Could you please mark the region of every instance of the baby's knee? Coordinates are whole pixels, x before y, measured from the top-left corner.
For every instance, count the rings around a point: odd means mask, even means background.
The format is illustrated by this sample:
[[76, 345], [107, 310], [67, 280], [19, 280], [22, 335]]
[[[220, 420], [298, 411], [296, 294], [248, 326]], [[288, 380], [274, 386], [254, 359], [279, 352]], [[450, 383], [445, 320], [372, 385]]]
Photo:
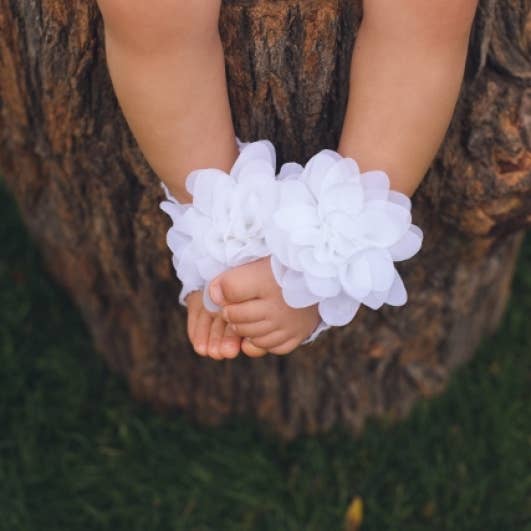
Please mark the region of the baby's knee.
[[175, 39], [186, 40], [201, 40], [209, 37], [213, 34], [217, 34], [221, 0], [156, 0], [149, 2], [142, 0], [97, 0], [107, 32], [118, 38], [140, 44], [144, 42], [149, 45], [156, 41], [165, 42], [171, 42]]

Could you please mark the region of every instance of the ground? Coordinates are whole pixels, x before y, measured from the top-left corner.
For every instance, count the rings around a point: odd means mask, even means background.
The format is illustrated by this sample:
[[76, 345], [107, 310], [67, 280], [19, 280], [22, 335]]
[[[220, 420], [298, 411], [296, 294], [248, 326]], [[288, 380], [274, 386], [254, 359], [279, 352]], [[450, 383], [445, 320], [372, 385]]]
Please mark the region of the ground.
[[235, 420], [221, 429], [202, 429], [177, 416], [160, 416], [132, 401], [122, 380], [109, 372], [95, 352], [83, 323], [67, 298], [44, 271], [40, 257], [24, 231], [13, 203], [0, 185], [0, 508], [0, 531], [89, 531], [93, 530], [134, 531], [227, 531], [329, 531], [342, 529], [344, 516], [353, 497], [360, 497], [364, 507], [363, 531], [428, 530], [484, 531], [531, 530], [531, 236], [527, 240], [520, 260], [509, 309], [496, 336], [485, 341], [473, 362], [456, 372], [445, 395], [419, 404], [407, 421], [397, 425], [372, 421], [363, 436], [355, 440], [339, 429], [328, 435], [284, 444], [265, 434], [249, 419]]

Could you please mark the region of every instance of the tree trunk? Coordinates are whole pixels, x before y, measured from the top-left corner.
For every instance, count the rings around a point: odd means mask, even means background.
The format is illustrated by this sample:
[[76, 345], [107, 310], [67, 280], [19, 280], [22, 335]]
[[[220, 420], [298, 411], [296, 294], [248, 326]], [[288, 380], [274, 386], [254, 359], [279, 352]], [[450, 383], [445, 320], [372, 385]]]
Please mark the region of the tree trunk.
[[[177, 303], [179, 289], [164, 240], [169, 221], [158, 207], [162, 194], [157, 177], [148, 169], [118, 109], [106, 69], [101, 20], [94, 1], [87, 0], [0, 0], [0, 169], [52, 274], [70, 293], [83, 314], [97, 346], [113, 370], [127, 377], [134, 396], [160, 407], [176, 408], [205, 423], [213, 424], [235, 414], [252, 415], [287, 438], [303, 433], [315, 433], [339, 424], [357, 433], [369, 415], [403, 416], [418, 398], [442, 391], [452, 369], [470, 358], [482, 337], [494, 331], [505, 308], [515, 261], [524, 229], [531, 224], [531, 18], [528, 0], [484, 0], [476, 14], [464, 84], [446, 139], [414, 200], [414, 220], [425, 232], [425, 245], [418, 256], [399, 267], [411, 298], [405, 308], [362, 309], [349, 326], [331, 330], [312, 345], [288, 355], [218, 362], [196, 356], [186, 338], [185, 312]], [[362, 14], [360, 0], [229, 0], [223, 5], [221, 27], [226, 51], [230, 95], [237, 132], [243, 140], [274, 139], [283, 159], [303, 161], [323, 147], [336, 147], [346, 103], [351, 51]]]

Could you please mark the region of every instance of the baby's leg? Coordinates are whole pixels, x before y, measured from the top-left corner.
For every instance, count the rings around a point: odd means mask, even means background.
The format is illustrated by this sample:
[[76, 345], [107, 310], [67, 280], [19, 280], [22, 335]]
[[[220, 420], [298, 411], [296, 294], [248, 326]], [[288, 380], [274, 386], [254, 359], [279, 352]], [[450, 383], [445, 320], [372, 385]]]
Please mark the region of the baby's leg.
[[177, 198], [182, 201], [191, 199], [184, 190], [184, 181], [189, 172], [197, 168], [214, 167], [229, 170], [238, 155], [227, 92], [223, 51], [218, 29], [218, 23], [221, 0], [158, 0], [152, 3], [141, 0], [97, 0], [104, 18], [107, 61], [115, 91], [124, 114], [148, 162]]
[[380, 169], [388, 172], [392, 188], [411, 196], [429, 168], [440, 146], [450, 122], [459, 93], [463, 77], [470, 32], [478, 0], [398, 0], [391, 2], [387, 0], [364, 1], [364, 13], [352, 56], [349, 100], [339, 150], [342, 155], [354, 158], [362, 170]]
[[[184, 186], [186, 176], [194, 169], [213, 167], [229, 170], [237, 157], [237, 149], [227, 92], [223, 51], [218, 29], [218, 23], [221, 0], [158, 0], [152, 3], [141, 0], [97, 0], [104, 19], [107, 62], [113, 85], [123, 113], [138, 143], [148, 162], [178, 200], [185, 203], [191, 199]], [[205, 316], [203, 306], [195, 303], [189, 306], [189, 320], [202, 326], [194, 326], [190, 338], [200, 353], [204, 354], [221, 350], [219, 317]], [[224, 344], [228, 355], [237, 354], [240, 342], [227, 327]], [[214, 334], [209, 348], [210, 329]]]

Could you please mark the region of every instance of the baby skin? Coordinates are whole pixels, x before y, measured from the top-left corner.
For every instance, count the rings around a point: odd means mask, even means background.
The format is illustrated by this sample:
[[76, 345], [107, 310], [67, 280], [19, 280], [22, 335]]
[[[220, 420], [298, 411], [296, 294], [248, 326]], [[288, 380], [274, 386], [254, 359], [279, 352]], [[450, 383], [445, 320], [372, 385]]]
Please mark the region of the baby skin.
[[[180, 202], [191, 201], [184, 185], [187, 174], [197, 168], [215, 167], [228, 171], [238, 155], [228, 98], [223, 51], [218, 29], [221, 0], [161, 0], [147, 4], [142, 0], [97, 0], [104, 19], [107, 63], [116, 94], [125, 117], [147, 161]], [[363, 0], [363, 17], [352, 54], [348, 104], [338, 150], [340, 154], [354, 158], [362, 171], [381, 169], [389, 175], [392, 188], [411, 196], [421, 182], [440, 146], [450, 122], [462, 83], [470, 33], [478, 0]], [[254, 358], [268, 353], [288, 354], [310, 335], [319, 321], [317, 306], [294, 310], [287, 306], [272, 275], [268, 259], [264, 258], [228, 271], [217, 277], [210, 285], [210, 297], [223, 308], [219, 314], [211, 314], [202, 306], [202, 295], [198, 292], [188, 295], [188, 335], [197, 353], [215, 359], [235, 358], [240, 351]]]

